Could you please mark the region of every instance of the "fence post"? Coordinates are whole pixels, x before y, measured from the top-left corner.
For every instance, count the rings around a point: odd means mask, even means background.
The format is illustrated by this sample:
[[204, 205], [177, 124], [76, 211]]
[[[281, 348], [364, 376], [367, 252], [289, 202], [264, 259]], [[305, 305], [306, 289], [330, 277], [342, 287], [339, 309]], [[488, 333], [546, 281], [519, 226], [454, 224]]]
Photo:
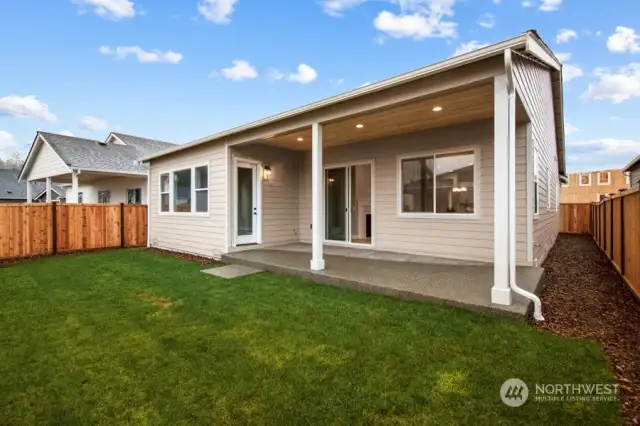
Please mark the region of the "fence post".
[[610, 239], [610, 256], [613, 263], [614, 255], [614, 203], [614, 199], [612, 198], [609, 200], [611, 201], [610, 218], [610, 230], [611, 234]]
[[124, 228], [125, 230], [124, 219], [125, 216], [124, 211], [124, 203], [120, 203], [120, 223], [121, 241], [121, 245], [120, 243], [121, 248], [125, 248], [125, 241]]
[[52, 230], [52, 254], [56, 254], [57, 252], [57, 219], [56, 204], [57, 204], [54, 200], [52, 203], [51, 215], [52, 214], [51, 222]]
[[625, 271], [625, 240], [624, 217], [624, 196], [621, 196], [620, 199], [620, 267], [621, 273], [624, 277]]

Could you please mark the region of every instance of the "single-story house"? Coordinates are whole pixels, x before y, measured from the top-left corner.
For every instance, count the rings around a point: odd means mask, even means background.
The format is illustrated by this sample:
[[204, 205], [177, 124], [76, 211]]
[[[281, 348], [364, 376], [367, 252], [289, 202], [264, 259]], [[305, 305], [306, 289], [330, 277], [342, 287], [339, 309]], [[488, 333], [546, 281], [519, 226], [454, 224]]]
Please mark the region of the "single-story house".
[[397, 76], [156, 153], [142, 159], [150, 164], [149, 243], [155, 247], [213, 257], [231, 252], [296, 242], [311, 243], [310, 270], [325, 269], [324, 244], [494, 263], [495, 278], [491, 296], [492, 303], [510, 305], [516, 265], [540, 265], [554, 243], [559, 230], [559, 188], [565, 172], [562, 65], [534, 30], [519, 36]]
[[[19, 174], [19, 170], [13, 169], [0, 169], [0, 204], [15, 203], [26, 203], [28, 199], [27, 196], [27, 182], [18, 180]], [[32, 182], [31, 194], [35, 194], [31, 201], [34, 202], [44, 202], [46, 189], [44, 183], [36, 182]], [[54, 200], [57, 200], [65, 195], [65, 189], [58, 185], [52, 185], [52, 196]]]
[[629, 178], [628, 181], [630, 188], [640, 188], [640, 154], [629, 162], [622, 170], [623, 172], [628, 174]]
[[114, 203], [147, 204], [147, 182], [148, 166], [139, 162], [139, 158], [176, 146], [170, 143], [118, 133], [112, 133], [103, 141], [80, 138], [38, 131], [19, 175], [20, 181], [33, 182], [44, 182], [45, 199], [51, 201], [46, 188], [52, 188], [54, 182], [65, 187], [62, 197], [66, 203]]

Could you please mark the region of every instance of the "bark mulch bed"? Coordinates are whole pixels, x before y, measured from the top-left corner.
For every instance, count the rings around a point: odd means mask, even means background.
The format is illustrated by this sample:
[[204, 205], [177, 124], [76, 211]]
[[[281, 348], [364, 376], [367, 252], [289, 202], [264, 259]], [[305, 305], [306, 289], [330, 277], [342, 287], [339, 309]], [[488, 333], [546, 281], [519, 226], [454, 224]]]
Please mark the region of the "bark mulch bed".
[[183, 253], [166, 250], [155, 248], [149, 248], [148, 251], [159, 253], [164, 255], [168, 255], [179, 259], [200, 264], [200, 265], [204, 266], [217, 265], [222, 263], [211, 258]]
[[612, 364], [619, 385], [623, 417], [629, 425], [640, 425], [640, 305], [604, 255], [599, 249], [590, 236], [561, 234], [544, 263], [543, 288], [542, 294], [544, 322], [537, 325], [539, 328], [566, 336], [595, 340], [602, 346], [606, 356]]

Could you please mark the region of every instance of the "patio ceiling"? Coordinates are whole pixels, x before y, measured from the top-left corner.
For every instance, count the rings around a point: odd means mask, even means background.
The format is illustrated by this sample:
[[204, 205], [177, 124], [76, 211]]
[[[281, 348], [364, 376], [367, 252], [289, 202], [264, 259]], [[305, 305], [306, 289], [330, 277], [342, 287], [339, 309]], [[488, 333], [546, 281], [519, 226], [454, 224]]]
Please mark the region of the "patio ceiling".
[[[357, 115], [326, 123], [323, 128], [323, 144], [326, 148], [368, 140], [372, 140], [388, 136], [447, 126], [492, 118], [494, 114], [494, 95], [492, 81], [469, 86], [460, 89], [444, 92], [409, 103], [399, 104], [364, 114]], [[307, 127], [289, 133], [277, 135], [262, 143], [299, 151], [311, 150], [311, 128]], [[517, 117], [521, 120], [526, 120], [526, 113], [518, 100]], [[434, 107], [441, 107], [441, 111], [434, 111]]]

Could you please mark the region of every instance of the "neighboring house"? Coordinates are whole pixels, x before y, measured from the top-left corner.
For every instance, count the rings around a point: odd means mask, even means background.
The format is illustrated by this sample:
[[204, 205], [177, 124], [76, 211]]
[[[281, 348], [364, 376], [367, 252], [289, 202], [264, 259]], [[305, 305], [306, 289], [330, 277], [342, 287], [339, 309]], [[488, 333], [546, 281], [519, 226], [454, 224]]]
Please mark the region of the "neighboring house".
[[628, 179], [623, 170], [611, 169], [607, 170], [574, 173], [568, 174], [568, 182], [563, 184], [561, 188], [561, 203], [587, 203], [598, 202], [603, 198], [629, 188]]
[[174, 144], [117, 133], [112, 133], [103, 141], [79, 138], [43, 132], [38, 132], [20, 173], [20, 180], [30, 182], [56, 183], [65, 186], [64, 200], [69, 203], [114, 203], [147, 204], [147, 182], [148, 166], [140, 163], [138, 159], [175, 146]]
[[629, 177], [628, 182], [631, 188], [640, 188], [640, 155], [636, 156], [631, 162], [624, 167], [622, 171], [628, 174]]
[[155, 247], [213, 257], [226, 253], [294, 242], [312, 243], [311, 270], [324, 270], [323, 244], [489, 262], [496, 264], [492, 302], [511, 304], [510, 279], [517, 265], [540, 265], [556, 238], [559, 229], [558, 208], [560, 180], [565, 172], [563, 120], [562, 66], [534, 30], [520, 36], [398, 76], [216, 134], [143, 158], [150, 163], [149, 242]]
[[[18, 181], [19, 174], [19, 170], [11, 169], [0, 169], [0, 204], [13, 203], [23, 203], [27, 202], [27, 183], [23, 181]], [[36, 182], [31, 184], [32, 188], [30, 193], [35, 194], [32, 200], [34, 202], [43, 202], [45, 191], [45, 184]], [[52, 188], [52, 196], [55, 201], [66, 192], [61, 186], [54, 185]]]

